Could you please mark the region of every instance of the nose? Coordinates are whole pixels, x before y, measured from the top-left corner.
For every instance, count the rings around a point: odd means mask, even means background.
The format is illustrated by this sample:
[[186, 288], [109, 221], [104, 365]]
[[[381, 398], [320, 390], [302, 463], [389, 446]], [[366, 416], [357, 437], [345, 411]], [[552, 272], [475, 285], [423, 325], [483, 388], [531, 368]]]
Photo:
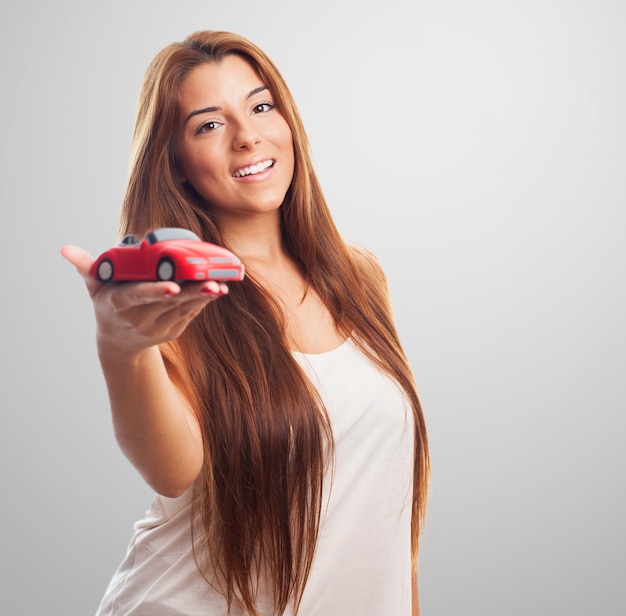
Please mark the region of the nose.
[[238, 151], [241, 150], [252, 149], [261, 142], [261, 138], [257, 129], [251, 117], [245, 119], [241, 119], [236, 123], [233, 138], [233, 149]]

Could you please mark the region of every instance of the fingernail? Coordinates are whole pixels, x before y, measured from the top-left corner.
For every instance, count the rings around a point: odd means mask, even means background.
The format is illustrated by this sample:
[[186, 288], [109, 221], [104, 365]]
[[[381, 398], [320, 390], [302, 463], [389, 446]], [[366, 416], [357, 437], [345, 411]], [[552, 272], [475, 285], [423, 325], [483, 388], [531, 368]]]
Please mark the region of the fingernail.
[[221, 293], [220, 292], [216, 292], [208, 288], [204, 287], [200, 290], [202, 294], [207, 295], [214, 297], [218, 297]]

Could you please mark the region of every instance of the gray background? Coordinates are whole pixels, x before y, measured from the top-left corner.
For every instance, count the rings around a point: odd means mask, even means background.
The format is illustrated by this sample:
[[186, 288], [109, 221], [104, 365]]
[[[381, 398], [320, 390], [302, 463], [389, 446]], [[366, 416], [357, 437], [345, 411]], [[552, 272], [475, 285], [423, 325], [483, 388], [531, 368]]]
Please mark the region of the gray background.
[[425, 616], [618, 615], [626, 614], [625, 577], [624, 419], [626, 214], [626, 4], [617, 0], [498, 0], [255, 2], [233, 1], [3, 1], [0, 10], [1, 114], [0, 164], [2, 317], [0, 336], [2, 428], [0, 432], [2, 504], [0, 613], [4, 615], [91, 615], [125, 549], [133, 521], [144, 512], [151, 494], [114, 443], [103, 382], [95, 354], [91, 306], [79, 277], [59, 255], [60, 245], [74, 242], [97, 254], [115, 241], [138, 89], [144, 70], [159, 48], [197, 29], [229, 29], [259, 43], [277, 63], [292, 88], [310, 134], [316, 164], [337, 221], [345, 236], [376, 251], [388, 274], [401, 334], [417, 377], [430, 430], [433, 482], [419, 575]]

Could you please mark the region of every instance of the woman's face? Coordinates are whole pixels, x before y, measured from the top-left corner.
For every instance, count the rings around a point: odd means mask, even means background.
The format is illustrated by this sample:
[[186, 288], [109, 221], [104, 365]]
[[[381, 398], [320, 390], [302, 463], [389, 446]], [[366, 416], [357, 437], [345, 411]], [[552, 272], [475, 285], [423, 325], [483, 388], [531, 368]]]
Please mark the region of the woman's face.
[[184, 79], [180, 92], [180, 110], [175, 137], [176, 156], [181, 180], [189, 182], [216, 215], [229, 217], [277, 210], [282, 203], [292, 180], [294, 169], [294, 158], [292, 134], [286, 121], [274, 106], [272, 94], [251, 66], [239, 56], [230, 55], [219, 61], [198, 66]]

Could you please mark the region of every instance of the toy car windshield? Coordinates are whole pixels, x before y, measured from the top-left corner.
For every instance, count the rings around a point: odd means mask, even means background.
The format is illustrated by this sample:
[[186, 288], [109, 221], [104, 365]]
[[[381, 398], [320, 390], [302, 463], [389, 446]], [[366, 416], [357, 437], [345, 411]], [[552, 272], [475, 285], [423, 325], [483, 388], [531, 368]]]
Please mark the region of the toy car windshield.
[[146, 236], [147, 242], [152, 245], [159, 242], [173, 240], [188, 240], [201, 241], [199, 237], [194, 233], [186, 229], [176, 228], [162, 228], [149, 232]]

